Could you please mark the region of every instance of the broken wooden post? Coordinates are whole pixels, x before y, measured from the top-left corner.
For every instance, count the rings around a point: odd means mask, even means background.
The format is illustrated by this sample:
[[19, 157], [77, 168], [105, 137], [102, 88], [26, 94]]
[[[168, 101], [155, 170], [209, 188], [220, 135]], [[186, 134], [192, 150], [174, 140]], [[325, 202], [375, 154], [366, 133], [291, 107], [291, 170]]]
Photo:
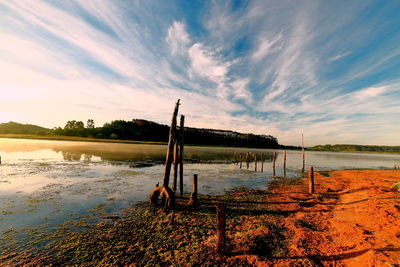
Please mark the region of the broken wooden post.
[[263, 172], [264, 159], [264, 155], [262, 152], [261, 157], [261, 162], [262, 160], [261, 167], [261, 172]]
[[239, 167], [241, 170], [242, 166], [242, 152], [240, 152], [240, 159], [239, 157], [240, 163]]
[[305, 156], [304, 141], [304, 136], [302, 133], [302, 173], [304, 173], [305, 167]]
[[310, 167], [309, 176], [308, 175], [309, 185], [309, 193], [312, 194], [314, 193], [314, 172], [313, 167]]
[[277, 154], [278, 153], [274, 152], [273, 157], [273, 175], [275, 178], [276, 174], [275, 167], [276, 163], [275, 165], [276, 162]]
[[396, 170], [396, 166], [397, 168], [396, 164], [394, 164], [393, 169]]
[[179, 136], [180, 142], [179, 141], [180, 146], [179, 153], [179, 171], [180, 189], [180, 197], [183, 198], [183, 160], [184, 142], [184, 122], [185, 116], [183, 115], [181, 115], [180, 120], [180, 132]]
[[175, 196], [173, 191], [169, 187], [169, 182], [171, 167], [173, 156], [174, 145], [178, 110], [179, 110], [180, 100], [178, 99], [176, 103], [172, 117], [169, 136], [168, 146], [165, 165], [164, 174], [162, 184], [162, 186], [156, 187], [153, 191], [150, 196], [150, 200], [152, 204], [157, 204], [159, 196], [162, 195], [166, 199], [165, 204], [165, 209], [172, 209], [175, 205]]
[[195, 208], [197, 208], [198, 204], [198, 188], [197, 184], [198, 180], [198, 175], [196, 174], [193, 175], [192, 191], [189, 202], [189, 205], [191, 205]]
[[177, 185], [178, 169], [178, 157], [179, 153], [178, 138], [175, 138], [174, 150], [173, 157], [174, 168], [173, 169], [173, 190], [175, 193], [177, 189]]
[[225, 206], [224, 206], [220, 204], [216, 206], [217, 226], [217, 247], [216, 249], [218, 253], [223, 253], [225, 252], [226, 242], [226, 215]]
[[257, 155], [255, 152], [254, 154], [255, 168], [255, 172], [257, 172]]
[[286, 177], [286, 154], [287, 156], [286, 151], [285, 149], [284, 154], [284, 158], [283, 156], [284, 160], [283, 168], [284, 170], [284, 177]]

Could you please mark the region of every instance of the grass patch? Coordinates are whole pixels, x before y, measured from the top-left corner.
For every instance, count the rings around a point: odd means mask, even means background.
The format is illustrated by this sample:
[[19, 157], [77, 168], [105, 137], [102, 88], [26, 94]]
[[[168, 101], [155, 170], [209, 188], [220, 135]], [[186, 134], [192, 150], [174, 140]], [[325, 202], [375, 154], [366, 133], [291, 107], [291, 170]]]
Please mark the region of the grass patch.
[[[266, 191], [254, 191], [236, 193], [220, 196], [200, 196], [200, 205], [198, 209], [194, 210], [186, 204], [188, 200], [188, 196], [178, 202], [178, 206], [174, 213], [174, 225], [169, 224], [169, 213], [145, 203], [140, 204], [128, 209], [122, 219], [114, 220], [104, 219], [95, 223], [77, 222], [66, 222], [55, 232], [40, 236], [44, 240], [53, 240], [47, 246], [40, 249], [25, 250], [23, 256], [16, 256], [0, 264], [26, 264], [30, 262], [34, 262], [39, 265], [76, 265], [80, 266], [105, 265], [120, 266], [132, 264], [140, 266], [180, 266], [184, 263], [189, 266], [199, 265], [214, 266], [251, 265], [244, 259], [236, 259], [232, 255], [257, 255], [263, 257], [281, 257], [287, 254], [287, 246], [288, 232], [279, 222], [282, 214], [277, 214], [269, 208], [266, 199]], [[215, 237], [216, 229], [215, 206], [218, 202], [226, 205], [227, 215], [227, 244], [229, 253], [225, 255], [220, 255], [215, 252]], [[96, 206], [92, 211], [102, 211], [103, 206]]]

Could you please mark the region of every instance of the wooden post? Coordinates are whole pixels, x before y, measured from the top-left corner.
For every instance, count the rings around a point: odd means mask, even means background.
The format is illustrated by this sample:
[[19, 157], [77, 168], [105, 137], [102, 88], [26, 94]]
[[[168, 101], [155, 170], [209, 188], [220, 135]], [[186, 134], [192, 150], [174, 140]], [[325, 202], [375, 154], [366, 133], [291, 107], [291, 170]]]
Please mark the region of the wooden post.
[[165, 187], [168, 187], [169, 183], [170, 174], [172, 159], [173, 159], [173, 155], [175, 136], [177, 121], [177, 116], [179, 108], [180, 102], [180, 98], [176, 103], [174, 111], [172, 117], [169, 136], [168, 147], [165, 165], [164, 175], [163, 180], [163, 184], [161, 184]]
[[255, 166], [255, 172], [257, 172], [257, 155], [255, 152], [254, 156]]
[[178, 157], [179, 153], [178, 138], [176, 138], [175, 141], [174, 147], [173, 160], [174, 166], [173, 171], [173, 190], [175, 193], [177, 189], [177, 185], [178, 169]]
[[264, 155], [262, 152], [261, 157], [261, 162], [262, 160], [261, 167], [261, 172], [263, 172], [264, 159]]
[[180, 197], [183, 198], [183, 161], [184, 143], [184, 124], [185, 116], [183, 115], [181, 115], [180, 120], [180, 132], [179, 136], [180, 140], [179, 145], [180, 143], [179, 156], [179, 171], [180, 189]]
[[239, 157], [240, 163], [239, 167], [241, 170], [242, 166], [242, 152], [240, 152], [240, 159]]
[[190, 197], [189, 204], [193, 206], [195, 208], [197, 208], [198, 204], [198, 185], [197, 187], [198, 176], [199, 175], [195, 174], [193, 175], [192, 192], [192, 193]]
[[221, 205], [217, 205], [216, 207], [217, 223], [217, 247], [216, 249], [218, 253], [223, 253], [225, 252], [226, 234], [226, 213], [225, 206]]
[[305, 156], [304, 141], [304, 136], [302, 133], [302, 173], [304, 173], [305, 167]]
[[250, 152], [247, 152], [246, 157], [246, 168], [249, 169], [250, 157]]
[[277, 154], [278, 153], [274, 152], [273, 157], [273, 175], [275, 178], [276, 174], [275, 167], [276, 163], [275, 165], [276, 162]]
[[314, 193], [314, 172], [313, 167], [310, 167], [309, 176], [308, 175], [309, 181], [309, 193], [312, 194]]
[[393, 169], [396, 170], [396, 164], [394, 164]]
[[286, 177], [286, 154], [287, 156], [286, 151], [285, 149], [284, 154], [284, 158], [283, 156], [284, 160], [283, 166], [284, 172], [284, 177]]
[[174, 214], [175, 216], [174, 212], [171, 212], [169, 216], [169, 223], [170, 225], [174, 225]]

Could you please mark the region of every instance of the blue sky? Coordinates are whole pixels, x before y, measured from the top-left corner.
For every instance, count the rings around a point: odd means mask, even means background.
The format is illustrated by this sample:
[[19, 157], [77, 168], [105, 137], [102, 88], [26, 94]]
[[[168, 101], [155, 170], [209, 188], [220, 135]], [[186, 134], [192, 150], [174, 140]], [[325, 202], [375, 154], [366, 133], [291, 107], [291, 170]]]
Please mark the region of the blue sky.
[[97, 126], [114, 119], [142, 118], [169, 124], [174, 102], [180, 97], [188, 126], [214, 128], [275, 135], [280, 143], [298, 145], [304, 132], [306, 145], [345, 143], [389, 145], [399, 145], [400, 119], [400, 1], [199, 1], [39, 1], [4, 1], [0, 2], [0, 122], [13, 121], [33, 123], [48, 127], [63, 126], [67, 120], [94, 119]]

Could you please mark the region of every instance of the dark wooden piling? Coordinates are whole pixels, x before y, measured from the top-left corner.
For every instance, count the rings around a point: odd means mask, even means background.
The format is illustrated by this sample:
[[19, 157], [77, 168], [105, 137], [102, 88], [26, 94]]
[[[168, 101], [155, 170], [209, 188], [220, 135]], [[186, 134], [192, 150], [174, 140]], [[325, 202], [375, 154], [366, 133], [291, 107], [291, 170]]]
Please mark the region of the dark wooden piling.
[[193, 175], [192, 188], [192, 192], [190, 197], [189, 204], [193, 206], [195, 208], [197, 208], [198, 204], [198, 175], [196, 174]]
[[159, 196], [163, 195], [162, 196], [165, 201], [165, 209], [173, 209], [175, 205], [175, 196], [173, 191], [169, 187], [169, 183], [171, 167], [172, 162], [173, 158], [173, 154], [176, 134], [177, 115], [179, 108], [180, 102], [179, 98], [175, 106], [171, 121], [169, 136], [168, 146], [165, 164], [163, 180], [162, 181], [162, 186], [156, 187], [153, 191], [150, 196], [150, 200], [152, 204], [157, 204]]
[[246, 168], [249, 169], [250, 157], [250, 152], [247, 152], [246, 157]]
[[180, 190], [180, 197], [183, 198], [183, 162], [184, 144], [184, 124], [185, 116], [183, 115], [181, 115], [180, 120], [180, 132], [179, 137], [180, 141], [179, 143], [180, 147], [179, 152], [179, 172]]
[[242, 152], [240, 152], [239, 159], [240, 162], [239, 167], [241, 170], [242, 166]]
[[224, 253], [226, 248], [226, 213], [225, 206], [223, 205], [218, 205], [216, 206], [217, 226], [217, 244], [216, 251], [219, 253]]
[[284, 154], [283, 161], [284, 159], [283, 165], [284, 173], [284, 177], [286, 177], [286, 158], [287, 154], [285, 149]]
[[274, 178], [276, 175], [276, 168], [275, 170], [276, 162], [277, 154], [278, 153], [274, 152], [273, 157], [273, 174]]
[[261, 172], [263, 172], [264, 159], [264, 155], [262, 152], [261, 157]]
[[255, 152], [254, 156], [255, 168], [255, 172], [257, 172], [257, 155]]
[[310, 167], [309, 176], [308, 174], [309, 186], [309, 193], [312, 194], [314, 193], [314, 171], [313, 167]]

